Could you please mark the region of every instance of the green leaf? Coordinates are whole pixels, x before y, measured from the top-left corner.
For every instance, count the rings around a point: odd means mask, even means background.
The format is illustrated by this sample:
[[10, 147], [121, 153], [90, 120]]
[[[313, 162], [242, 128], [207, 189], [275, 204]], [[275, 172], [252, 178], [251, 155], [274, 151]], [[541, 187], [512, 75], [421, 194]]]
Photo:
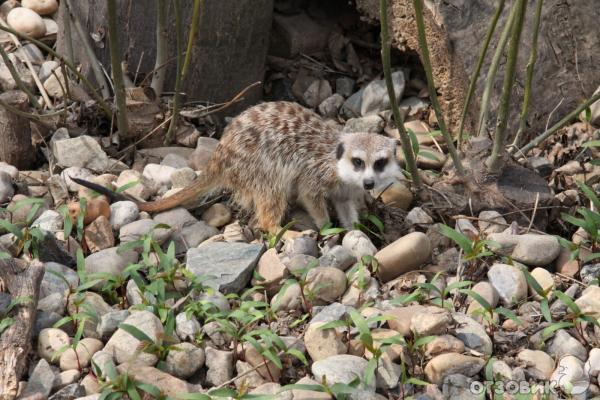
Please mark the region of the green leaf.
[[225, 388], [220, 388], [212, 390], [209, 390], [208, 393], [210, 396], [221, 397], [229, 397], [234, 398], [236, 397], [236, 393], [233, 389], [224, 387]]
[[410, 302], [417, 301], [421, 298], [422, 294], [418, 291], [412, 291], [414, 292], [408, 294], [402, 295], [400, 297], [390, 300], [390, 304], [395, 305], [403, 305]]
[[[212, 400], [212, 397], [206, 394], [202, 393], [184, 393], [182, 394], [178, 394], [176, 398], [178, 399], [185, 400]], [[227, 396], [222, 396], [225, 397]]]
[[153, 385], [145, 383], [138, 383], [137, 386], [139, 389], [155, 397], [159, 397], [162, 394], [160, 389]]
[[580, 145], [583, 147], [600, 147], [600, 140], [590, 140], [592, 141], [585, 142]]
[[129, 182], [117, 188], [116, 187], [115, 193], [122, 193], [131, 188], [139, 184], [140, 184], [140, 180], [136, 180]]
[[8, 253], [3, 251], [0, 251], [0, 260], [12, 259], [12, 258], [11, 254]]
[[347, 326], [347, 323], [343, 320], [336, 320], [324, 324], [318, 327], [319, 330], [334, 329], [334, 328], [343, 327]]
[[440, 227], [440, 233], [449, 238], [459, 245], [460, 248], [466, 253], [470, 253], [473, 249], [471, 240], [467, 237], [454, 229], [444, 224], [440, 224], [439, 229]]
[[557, 331], [563, 329], [574, 327], [573, 323], [568, 321], [564, 321], [562, 322], [558, 322], [551, 325], [545, 328], [542, 332], [542, 339], [545, 340], [549, 338]]
[[152, 339], [146, 334], [136, 327], [128, 324], [122, 323], [118, 325], [120, 329], [122, 329], [133, 336], [140, 341], [144, 342], [153, 343], [154, 343], [154, 340]]
[[303, 364], [308, 365], [308, 362], [305, 356], [302, 352], [295, 348], [290, 348], [285, 352], [293, 356], [302, 362]]
[[0, 335], [3, 332], [14, 323], [14, 319], [10, 317], [7, 317], [0, 320]]
[[440, 161], [440, 157], [437, 155], [429, 151], [425, 150], [426, 151], [421, 151], [419, 154], [419, 156], [435, 161]]
[[459, 292], [463, 293], [471, 297], [476, 301], [488, 312], [492, 312], [492, 306], [480, 295], [472, 290], [466, 289], [460, 289]]
[[546, 321], [551, 323], [552, 322], [552, 318], [549, 306], [548, 300], [549, 299], [545, 298], [541, 300], [540, 305], [542, 314], [546, 320]]
[[368, 214], [367, 218], [378, 230], [381, 234], [383, 234], [385, 230], [385, 228], [383, 222], [376, 216], [372, 214]]
[[377, 366], [378, 360], [375, 356], [369, 360], [369, 361], [366, 367], [365, 372], [365, 384], [370, 385], [373, 380], [375, 376], [375, 371]]
[[142, 400], [140, 395], [135, 387], [133, 382], [131, 382], [127, 387], [127, 393], [130, 400]]
[[575, 303], [572, 298], [567, 295], [563, 292], [556, 289], [555, 294], [572, 312], [578, 316], [582, 314], [580, 309]]
[[373, 342], [373, 338], [372, 338], [370, 330], [366, 322], [360, 314], [354, 309], [350, 309], [348, 313], [357, 329], [358, 329], [361, 337], [361, 341], [366, 345], [372, 346]]
[[444, 293], [446, 294], [451, 293], [451, 292], [456, 289], [460, 289], [471, 285], [475, 282], [469, 281], [457, 281], [459, 282], [454, 282], [449, 285], [444, 289]]
[[13, 213], [22, 208], [28, 205], [43, 205], [45, 201], [43, 198], [27, 198], [16, 202], [13, 206], [9, 207], [8, 210], [12, 213]]
[[546, 297], [546, 293], [542, 287], [541, 287], [537, 281], [531, 274], [528, 269], [528, 268], [525, 267], [521, 269], [525, 277], [527, 282], [534, 290], [539, 296]]
[[431, 383], [412, 377], [405, 382], [408, 384], [416, 385], [421, 386], [426, 386], [430, 384]]
[[512, 311], [503, 307], [497, 307], [494, 311], [498, 314], [502, 315], [507, 318], [512, 320], [518, 324], [519, 325], [523, 324], [522, 323], [518, 318], [516, 314]]
[[278, 368], [282, 369], [283, 367], [282, 363], [280, 359], [272, 350], [273, 349], [266, 349], [262, 354], [263, 356], [275, 364]]
[[407, 129], [407, 131], [409, 135], [411, 143], [412, 150], [415, 157], [419, 155], [419, 153], [420, 149], [418, 140], [415, 134], [411, 129]]
[[23, 240], [23, 234], [21, 230], [15, 225], [3, 219], [0, 219], [0, 228], [2, 228], [7, 231], [11, 233], [20, 240]]
[[425, 336], [416, 340], [413, 345], [414, 348], [418, 348], [423, 346], [431, 342], [436, 339], [436, 336]]

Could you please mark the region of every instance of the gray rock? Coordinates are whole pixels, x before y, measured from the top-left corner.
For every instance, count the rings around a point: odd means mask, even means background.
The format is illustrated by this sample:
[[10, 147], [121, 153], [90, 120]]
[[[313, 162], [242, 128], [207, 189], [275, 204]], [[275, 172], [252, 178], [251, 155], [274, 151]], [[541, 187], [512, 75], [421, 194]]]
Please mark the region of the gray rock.
[[5, 203], [9, 201], [14, 195], [14, 189], [12, 183], [12, 179], [10, 175], [4, 171], [0, 171], [0, 203]]
[[195, 300], [202, 302], [209, 303], [215, 307], [221, 312], [230, 311], [230, 306], [229, 301], [225, 295], [218, 291], [210, 291], [213, 293], [202, 292]]
[[38, 302], [37, 306], [37, 310], [49, 313], [56, 313], [60, 315], [64, 315], [66, 306], [66, 298], [65, 294], [60, 292], [56, 292], [49, 295], [43, 298]]
[[336, 245], [327, 251], [324, 255], [319, 258], [319, 265], [323, 267], [332, 267], [340, 269], [345, 271], [358, 261], [357, 260], [356, 257], [347, 249], [340, 245]]
[[306, 104], [307, 105], [312, 108], [316, 108], [320, 104], [326, 99], [332, 95], [332, 89], [330, 85], [329, 81], [322, 79], [320, 80], [314, 80], [309, 86], [303, 94], [303, 99]]
[[178, 337], [182, 340], [194, 340], [202, 328], [200, 324], [197, 319], [193, 315], [189, 320], [186, 313], [182, 312], [177, 315], [175, 320], [176, 326], [176, 332]]
[[[49, 60], [42, 63], [39, 73], [38, 73], [40, 80], [42, 83], [52, 75], [52, 71], [59, 67], [59, 63], [53, 60]], [[58, 70], [57, 73], [59, 73]]]
[[171, 178], [172, 188], [182, 188], [187, 186], [193, 183], [197, 176], [195, 171], [188, 167], [184, 167], [186, 168], [181, 168], [176, 170], [171, 174]]
[[[136, 251], [131, 250], [125, 251], [119, 251], [119, 247], [112, 247], [91, 254], [85, 258], [85, 270], [88, 274], [107, 273], [113, 275], [120, 275], [127, 266], [135, 263], [138, 261], [139, 255]], [[101, 283], [96, 286], [100, 287], [102, 283]]]
[[483, 326], [472, 318], [460, 313], [453, 313], [452, 316], [454, 320], [458, 325], [455, 331], [455, 336], [464, 343], [466, 347], [477, 351], [487, 355], [491, 355], [493, 350], [493, 345], [491, 340]]
[[[59, 263], [51, 262], [44, 263], [45, 270], [40, 287], [40, 298], [46, 297], [54, 293], [63, 293], [69, 289], [69, 286], [74, 289], [79, 285], [79, 278], [76, 272], [72, 269]], [[60, 278], [62, 276], [67, 282]], [[69, 285], [66, 285], [68, 281]]]
[[360, 259], [364, 256], [367, 255], [373, 256], [377, 251], [377, 249], [366, 234], [359, 230], [354, 230], [347, 232], [342, 241], [342, 246], [351, 252], [355, 258]]
[[182, 156], [178, 154], [172, 153], [168, 153], [163, 159], [160, 164], [164, 166], [169, 166], [177, 169], [189, 167], [187, 160], [187, 159]]
[[118, 329], [118, 325], [123, 322], [129, 317], [130, 313], [128, 310], [118, 310], [109, 312], [101, 316], [98, 324], [96, 329], [99, 336], [103, 338], [108, 337], [114, 333]]
[[[362, 95], [361, 114], [363, 116], [390, 109], [390, 103], [386, 84], [384, 80], [374, 80], [365, 87]], [[401, 71], [392, 72], [392, 79], [396, 97], [399, 102], [402, 99], [405, 87], [405, 82], [404, 73]]]
[[410, 225], [428, 225], [433, 223], [433, 220], [431, 216], [425, 212], [422, 208], [418, 207], [414, 207], [414, 208], [410, 210], [405, 219], [406, 223]]
[[341, 115], [348, 119], [352, 118], [361, 117], [361, 110], [363, 98], [364, 88], [363, 88], [349, 97], [343, 105], [340, 111]]
[[[331, 384], [339, 383], [348, 384], [357, 378], [362, 379], [365, 375], [368, 362], [364, 358], [351, 355], [341, 354], [343, 355], [336, 355], [317, 361], [312, 364], [311, 370], [317, 381], [321, 381], [325, 376], [328, 383]], [[373, 382], [369, 387], [361, 383], [362, 388], [375, 391], [375, 385]]]
[[348, 77], [341, 77], [336, 79], [336, 92], [346, 98], [350, 97], [352, 94], [354, 90], [355, 85], [355, 81], [352, 79]]
[[43, 230], [54, 233], [62, 230], [64, 221], [62, 215], [57, 212], [53, 210], [46, 210], [32, 223], [32, 227], [38, 227]]
[[217, 386], [229, 380], [233, 377], [233, 352], [229, 351], [223, 351], [215, 349], [211, 347], [206, 347], [205, 351], [206, 355], [206, 364], [208, 368], [206, 375], [206, 381], [209, 386]]
[[138, 240], [145, 234], [152, 232], [152, 238], [160, 244], [164, 243], [173, 233], [173, 228], [155, 228], [160, 222], [148, 219], [141, 219], [123, 226], [122, 226], [119, 232], [119, 238], [122, 243], [130, 242]]
[[318, 252], [317, 243], [315, 239], [311, 237], [307, 236], [303, 236], [288, 240], [285, 242], [284, 251], [287, 255], [292, 256], [300, 254], [309, 255], [314, 257], [318, 256]]
[[281, 260], [287, 269], [293, 274], [300, 274], [308, 268], [318, 266], [319, 264], [318, 260], [314, 257], [309, 255], [302, 254], [298, 254], [291, 257], [284, 256]]
[[26, 386], [20, 398], [26, 398], [36, 396], [41, 396], [41, 398], [47, 398], [51, 391], [55, 378], [55, 374], [54, 372], [46, 360], [41, 359], [37, 364], [30, 376]]
[[[106, 344], [104, 350], [113, 354], [117, 363], [121, 364], [126, 362], [133, 361], [142, 365], [153, 366], [158, 360], [156, 355], [139, 351], [137, 350], [141, 342], [133, 336], [122, 329], [118, 329], [109, 340]], [[158, 318], [152, 313], [148, 311], [139, 311], [130, 315], [124, 322], [124, 324], [132, 325], [142, 331], [156, 343], [161, 344], [164, 333], [164, 327]]]
[[204, 365], [205, 359], [204, 350], [190, 343], [184, 342], [173, 347], [168, 354], [165, 361], [165, 372], [182, 379], [186, 379], [192, 376]]
[[204, 283], [224, 293], [228, 293], [237, 292], [243, 289], [249, 282], [251, 278], [253, 270], [265, 249], [264, 245], [260, 244], [232, 243], [222, 242], [214, 242], [204, 244], [199, 247], [188, 250], [187, 255], [187, 269], [197, 276], [208, 277], [213, 277]]
[[525, 234], [521, 235], [511, 235], [507, 233], [498, 233], [489, 235], [488, 239], [499, 244], [501, 248], [493, 248], [494, 252], [504, 255], [509, 255], [515, 260], [524, 264], [532, 266], [547, 266], [557, 258], [561, 250], [561, 247], [556, 237], [549, 235]]
[[52, 148], [57, 164], [63, 167], [84, 167], [96, 172], [101, 172], [108, 169], [110, 163], [107, 155], [101, 148], [97, 141], [89, 136], [83, 135], [78, 137], [54, 141], [52, 144]]
[[181, 232], [175, 233], [172, 238], [175, 244], [176, 253], [180, 254], [185, 252], [189, 249], [197, 246], [209, 238], [218, 234], [219, 233], [218, 229], [214, 228], [203, 221], [199, 221], [191, 225], [182, 228]]
[[111, 213], [110, 218], [110, 222], [113, 229], [118, 230], [123, 226], [133, 222], [137, 220], [139, 216], [139, 210], [137, 205], [132, 201], [120, 201], [114, 203], [110, 205]]
[[315, 307], [313, 311], [317, 314], [311, 319], [311, 323], [322, 322], [326, 323], [337, 320], [341, 320], [342, 318], [352, 307], [348, 307], [340, 303], [336, 302], [319, 308]]
[[179, 231], [185, 227], [192, 225], [199, 221], [186, 209], [181, 207], [178, 207], [173, 209], [156, 214], [153, 218], [155, 222], [168, 225], [176, 231]]
[[92, 357], [92, 363], [98, 368], [100, 372], [100, 376], [106, 377], [106, 372], [107, 370], [106, 365], [111, 363], [114, 367], [114, 358], [113, 353], [102, 350], [95, 353]]
[[571, 355], [566, 355], [560, 359], [557, 366], [550, 379], [551, 382], [556, 382], [562, 391], [568, 395], [568, 398], [579, 399], [585, 399], [588, 397], [585, 394], [589, 388], [590, 382], [590, 377], [585, 374], [584, 366], [582, 361], [576, 357]]
[[151, 164], [146, 165], [141, 175], [148, 180], [155, 183], [159, 187], [164, 186], [171, 187], [171, 177], [172, 173], [177, 169], [168, 165]]
[[580, 271], [581, 280], [587, 285], [591, 284], [592, 281], [600, 278], [600, 263], [593, 264], [588, 264], [583, 266]]
[[574, 338], [565, 330], [557, 330], [552, 340], [547, 348], [547, 353], [559, 360], [564, 356], [569, 355], [577, 357], [581, 361], [586, 362], [588, 355], [586, 348], [578, 340]]
[[322, 101], [318, 108], [319, 113], [323, 116], [327, 118], [333, 118], [337, 117], [340, 109], [345, 101], [344, 97], [341, 95], [336, 93]]
[[141, 291], [133, 279], [128, 281], [126, 288], [126, 296], [127, 300], [130, 305], [139, 305], [144, 303], [144, 297], [151, 304], [156, 304], [156, 300], [153, 295], [149, 292], [142, 293]]
[[67, 189], [71, 192], [77, 192], [82, 186], [74, 182], [70, 177], [91, 181], [94, 177], [91, 171], [85, 168], [77, 167], [68, 167], [62, 171], [60, 175], [63, 179], [67, 185]]
[[63, 388], [51, 396], [50, 395], [49, 400], [73, 400], [81, 397], [87, 395], [84, 387], [78, 383], [73, 383]]
[[554, 166], [551, 161], [544, 157], [529, 157], [528, 160], [531, 166], [538, 174], [544, 178], [549, 177], [553, 170]]
[[7, 163], [3, 161], [0, 161], [0, 171], [9, 174], [12, 180], [17, 180], [19, 177], [19, 170], [14, 166]]
[[492, 210], [489, 211], [484, 211], [480, 212], [479, 217], [478, 226], [481, 231], [487, 236], [493, 233], [499, 233], [503, 232], [506, 228], [506, 220], [499, 212]]
[[34, 324], [33, 333], [32, 333], [34, 337], [37, 337], [43, 329], [51, 328], [57, 322], [64, 316], [53, 312], [48, 312], [38, 311], [36, 314], [36, 319]]
[[406, 115], [411, 116], [415, 116], [422, 112], [427, 110], [429, 104], [417, 97], [412, 96], [404, 99], [400, 102], [399, 106], [402, 111], [406, 110]]
[[517, 267], [505, 264], [494, 264], [488, 271], [488, 279], [490, 283], [498, 293], [499, 297], [505, 305], [512, 305], [523, 299], [525, 299], [527, 295], [527, 283], [523, 272]]
[[382, 133], [385, 123], [381, 117], [377, 115], [368, 115], [368, 116], [357, 118], [352, 118], [347, 121], [343, 129], [343, 133], [358, 133], [362, 132], [375, 133]]

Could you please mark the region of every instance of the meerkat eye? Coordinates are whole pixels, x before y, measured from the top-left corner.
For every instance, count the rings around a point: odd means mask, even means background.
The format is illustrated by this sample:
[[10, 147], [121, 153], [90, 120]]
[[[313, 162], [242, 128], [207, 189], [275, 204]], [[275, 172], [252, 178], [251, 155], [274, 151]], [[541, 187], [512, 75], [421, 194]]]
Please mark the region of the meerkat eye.
[[362, 169], [364, 166], [364, 161], [361, 159], [356, 157], [351, 159], [353, 166], [358, 169]]
[[374, 170], [378, 172], [384, 171], [383, 170], [388, 162], [388, 159], [386, 158], [382, 158], [377, 160], [376, 160], [374, 164]]

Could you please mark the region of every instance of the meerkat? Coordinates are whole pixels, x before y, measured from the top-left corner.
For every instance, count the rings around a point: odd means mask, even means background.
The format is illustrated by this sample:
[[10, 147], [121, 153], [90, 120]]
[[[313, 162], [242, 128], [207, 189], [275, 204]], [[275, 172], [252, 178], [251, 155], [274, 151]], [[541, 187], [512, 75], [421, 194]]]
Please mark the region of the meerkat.
[[[298, 203], [307, 211], [314, 222], [320, 228], [330, 221], [328, 202], [332, 203], [339, 221], [344, 228], [351, 229], [359, 219], [359, 206], [366, 191], [389, 185], [401, 171], [396, 156], [397, 140], [379, 134], [369, 133], [343, 133], [336, 130], [314, 112], [298, 104], [289, 102], [268, 102], [251, 107], [231, 120], [225, 129], [221, 139], [205, 168], [192, 184], [169, 197], [151, 202], [141, 202], [137, 204], [141, 211], [156, 212], [167, 210], [186, 203], [212, 190], [223, 189], [231, 193], [234, 201], [245, 210], [254, 211], [254, 226], [260, 230], [273, 233], [279, 230], [290, 203]], [[110, 196], [115, 200], [115, 194], [93, 183], [71, 178], [77, 183]]]

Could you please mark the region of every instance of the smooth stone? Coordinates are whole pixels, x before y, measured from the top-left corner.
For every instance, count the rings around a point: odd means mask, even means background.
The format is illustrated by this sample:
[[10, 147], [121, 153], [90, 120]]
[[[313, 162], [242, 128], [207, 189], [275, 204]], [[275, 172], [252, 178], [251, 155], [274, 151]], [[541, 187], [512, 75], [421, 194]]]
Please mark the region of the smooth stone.
[[92, 338], [83, 338], [78, 343], [75, 350], [71, 348], [67, 349], [60, 357], [59, 363], [62, 371], [84, 368], [88, 366], [94, 354], [102, 349], [103, 345], [102, 341]]
[[6, 18], [8, 25], [18, 32], [25, 34], [34, 38], [38, 38], [43, 37], [46, 33], [46, 27], [40, 15], [31, 9], [23, 7], [18, 7], [11, 10], [8, 14]]
[[421, 232], [414, 232], [400, 238], [382, 249], [374, 255], [379, 263], [378, 276], [384, 282], [388, 282], [403, 274], [411, 271], [419, 267], [429, 259], [432, 249], [428, 236]]
[[499, 249], [494, 248], [493, 251], [499, 254], [511, 256], [514, 260], [530, 266], [548, 266], [557, 258], [561, 250], [561, 247], [556, 237], [549, 235], [525, 234], [521, 235], [513, 235], [505, 233], [497, 233], [488, 235], [488, 239], [501, 245]]
[[57, 352], [66, 346], [70, 344], [71, 341], [67, 333], [62, 330], [54, 328], [45, 328], [47, 329], [42, 329], [38, 337], [38, 343], [37, 347], [38, 355], [50, 363], [58, 364], [59, 360]]
[[130, 201], [119, 201], [110, 205], [111, 213], [110, 217], [110, 221], [112, 228], [116, 230], [120, 230], [122, 226], [124, 226], [137, 220], [139, 216], [139, 208], [134, 202]]
[[555, 332], [554, 336], [547, 347], [547, 352], [556, 359], [559, 359], [566, 355], [572, 355], [584, 362], [588, 359], [588, 352], [583, 344], [573, 337], [565, 330], [562, 329]]
[[528, 373], [535, 379], [540, 380], [549, 380], [554, 370], [554, 359], [544, 351], [538, 350], [523, 349], [518, 353], [516, 358], [524, 364]]
[[489, 269], [487, 274], [490, 284], [494, 287], [503, 303], [504, 304], [510, 306], [526, 298], [527, 294], [527, 284], [525, 276], [521, 270], [515, 266], [504, 264], [494, 264]]
[[320, 329], [327, 322], [311, 322], [307, 327], [304, 338], [304, 342], [308, 353], [313, 361], [313, 362], [328, 358], [328, 357], [340, 354], [345, 354], [347, 350], [347, 346], [343, 341], [343, 335], [335, 329]]
[[351, 252], [354, 257], [359, 260], [365, 255], [369, 256], [373, 256], [377, 252], [377, 248], [373, 244], [369, 238], [364, 232], [357, 230], [353, 230], [346, 233], [342, 241], [342, 246]]
[[330, 267], [337, 268], [343, 271], [345, 271], [357, 262], [356, 258], [349, 250], [344, 247], [340, 245], [335, 245], [319, 258], [319, 265], [322, 267]]
[[56, 376], [51, 367], [45, 359], [40, 359], [31, 373], [26, 386], [24, 390], [19, 397], [20, 399], [47, 398], [51, 392]]
[[165, 372], [169, 373], [177, 378], [186, 379], [193, 375], [204, 365], [205, 359], [204, 350], [189, 343], [185, 342], [176, 345], [170, 350], [165, 361], [166, 365]]
[[466, 347], [477, 351], [486, 355], [491, 355], [493, 351], [493, 344], [484, 327], [478, 322], [476, 320], [461, 313], [453, 313], [452, 316], [458, 326], [455, 330], [455, 336], [464, 343]]
[[330, 303], [341, 297], [346, 290], [347, 286], [347, 279], [345, 273], [339, 269], [331, 267], [315, 267], [310, 270], [306, 277], [306, 281], [305, 294], [311, 293], [315, 298], [313, 302], [314, 305], [321, 305]]
[[220, 228], [228, 224], [231, 220], [232, 215], [230, 210], [224, 204], [220, 203], [216, 203], [210, 207], [202, 214], [202, 218], [207, 224], [216, 228]]
[[[357, 378], [362, 379], [365, 375], [367, 365], [367, 361], [363, 358], [351, 355], [343, 354], [331, 356], [313, 363], [311, 367], [311, 371], [315, 377], [317, 381], [321, 381], [326, 377], [328, 383], [333, 384], [337, 383], [348, 384]], [[375, 385], [373, 381], [370, 386], [363, 383], [360, 386], [371, 391], [375, 391]]]
[[479, 373], [485, 364], [484, 360], [476, 357], [464, 355], [456, 353], [445, 353], [435, 357], [428, 362], [425, 368], [425, 374], [429, 382], [439, 385], [447, 375], [460, 374], [468, 376], [474, 376]]
[[206, 376], [207, 385], [218, 386], [230, 380], [233, 376], [233, 352], [218, 350], [211, 347], [206, 347], [205, 351], [206, 359], [206, 365], [208, 369]]

